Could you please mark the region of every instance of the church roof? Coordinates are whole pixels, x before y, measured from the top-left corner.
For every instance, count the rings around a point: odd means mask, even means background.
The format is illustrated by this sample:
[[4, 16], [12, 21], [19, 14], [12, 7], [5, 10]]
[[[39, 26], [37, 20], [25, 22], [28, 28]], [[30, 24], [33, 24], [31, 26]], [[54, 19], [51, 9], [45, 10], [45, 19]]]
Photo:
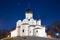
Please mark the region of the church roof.
[[28, 13], [32, 13], [32, 10], [28, 8], [26, 11]]
[[24, 23], [21, 25], [30, 25], [28, 23]]
[[38, 14], [38, 17], [36, 19], [37, 21], [40, 20], [40, 16]]
[[37, 29], [42, 29], [40, 28], [34, 28]]
[[37, 20], [37, 21], [41, 19], [39, 17], [35, 19]]
[[35, 19], [38, 20], [40, 20], [40, 18]]
[[32, 27], [30, 26], [34, 27], [37, 25], [31, 25], [28, 27]]

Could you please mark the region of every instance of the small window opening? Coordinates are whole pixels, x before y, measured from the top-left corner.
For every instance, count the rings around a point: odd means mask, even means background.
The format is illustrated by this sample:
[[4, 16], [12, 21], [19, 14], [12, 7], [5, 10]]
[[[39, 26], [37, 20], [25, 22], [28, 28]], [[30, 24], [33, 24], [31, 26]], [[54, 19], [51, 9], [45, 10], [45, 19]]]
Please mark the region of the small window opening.
[[38, 33], [38, 29], [36, 32]]
[[24, 28], [23, 31], [24, 33]]

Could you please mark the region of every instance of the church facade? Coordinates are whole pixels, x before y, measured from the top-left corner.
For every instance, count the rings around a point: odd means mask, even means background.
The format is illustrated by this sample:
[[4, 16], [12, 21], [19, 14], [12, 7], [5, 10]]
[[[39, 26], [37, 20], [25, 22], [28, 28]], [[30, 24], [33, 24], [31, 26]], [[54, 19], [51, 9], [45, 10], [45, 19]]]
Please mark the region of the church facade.
[[11, 37], [21, 36], [22, 37], [26, 36], [30, 36], [43, 37], [47, 37], [47, 35], [45, 31], [46, 27], [45, 29], [45, 26], [42, 26], [41, 23], [41, 19], [37, 18], [36, 20], [34, 19], [33, 18], [33, 12], [29, 9], [27, 9], [25, 13], [25, 19], [21, 20], [18, 20], [16, 23], [16, 29], [12, 31], [11, 32]]

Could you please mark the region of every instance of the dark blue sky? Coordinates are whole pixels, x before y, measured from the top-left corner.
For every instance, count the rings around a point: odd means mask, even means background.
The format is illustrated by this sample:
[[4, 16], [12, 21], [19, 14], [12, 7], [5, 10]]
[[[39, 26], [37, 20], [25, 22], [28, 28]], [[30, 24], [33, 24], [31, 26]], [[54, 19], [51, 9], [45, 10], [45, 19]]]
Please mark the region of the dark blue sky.
[[39, 16], [42, 21], [42, 25], [50, 25], [52, 22], [57, 20], [58, 22], [60, 19], [60, 1], [58, 0], [0, 0], [0, 29], [9, 29], [9, 30], [16, 27], [16, 24], [17, 20], [22, 19], [26, 18], [25, 17], [25, 11], [28, 7], [28, 3], [30, 3], [30, 8], [33, 12], [34, 16], [34, 19], [38, 18], [38, 14]]

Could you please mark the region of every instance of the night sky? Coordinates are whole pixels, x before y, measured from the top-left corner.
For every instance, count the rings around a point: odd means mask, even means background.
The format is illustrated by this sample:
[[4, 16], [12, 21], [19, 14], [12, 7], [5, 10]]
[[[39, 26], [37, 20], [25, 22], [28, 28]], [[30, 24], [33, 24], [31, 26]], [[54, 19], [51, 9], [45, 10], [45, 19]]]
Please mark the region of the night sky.
[[53, 22], [55, 21], [59, 21], [60, 19], [60, 1], [58, 0], [0, 0], [0, 29], [6, 29], [11, 30], [11, 29], [16, 27], [16, 23], [19, 19], [23, 20], [25, 17], [25, 11], [28, 7], [28, 3], [29, 3], [29, 7], [33, 12], [34, 19], [38, 18], [38, 14], [42, 22], [42, 25], [49, 25]]

